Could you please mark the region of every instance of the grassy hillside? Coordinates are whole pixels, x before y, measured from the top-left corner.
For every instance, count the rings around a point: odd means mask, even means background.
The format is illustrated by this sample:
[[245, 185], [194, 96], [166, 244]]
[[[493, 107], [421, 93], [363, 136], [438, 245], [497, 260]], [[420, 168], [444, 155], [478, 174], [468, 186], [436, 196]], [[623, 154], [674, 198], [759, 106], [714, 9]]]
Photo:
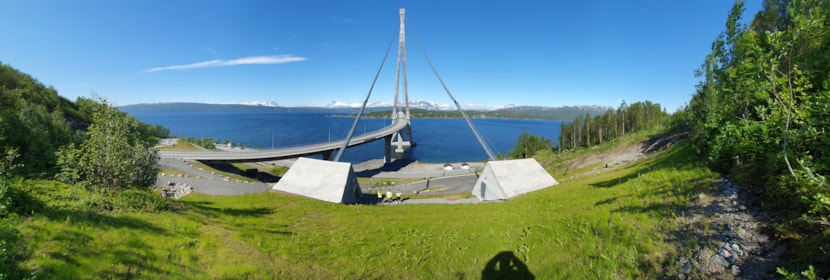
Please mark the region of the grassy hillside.
[[[653, 278], [661, 275], [663, 264], [675, 256], [671, 233], [674, 208], [683, 206], [693, 195], [710, 190], [715, 175], [694, 163], [691, 149], [683, 144], [630, 165], [621, 166], [595, 176], [572, 180], [558, 174], [559, 185], [505, 202], [468, 205], [406, 205], [386, 206], [334, 204], [278, 193], [225, 197], [193, 194], [180, 201], [178, 211], [113, 213], [82, 210], [84, 191], [50, 181], [18, 181], [12, 184], [23, 191], [35, 205], [44, 206], [31, 211], [18, 227], [24, 247], [19, 251], [21, 272], [45, 278], [174, 278], [197, 279], [214, 278], [351, 279], [384, 278], [474, 279], [500, 275], [497, 268], [510, 264], [525, 274], [529, 273], [540, 279], [563, 278]], [[543, 153], [539, 158], [545, 166], [556, 166], [570, 159]]]

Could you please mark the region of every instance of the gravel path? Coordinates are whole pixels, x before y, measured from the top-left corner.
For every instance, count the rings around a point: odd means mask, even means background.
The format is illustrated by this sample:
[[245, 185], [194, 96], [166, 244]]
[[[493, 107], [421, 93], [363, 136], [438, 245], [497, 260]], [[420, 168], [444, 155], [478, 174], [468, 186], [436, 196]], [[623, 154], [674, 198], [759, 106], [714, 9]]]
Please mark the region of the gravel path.
[[673, 276], [688, 279], [777, 279], [775, 269], [780, 263], [780, 258], [785, 248], [783, 244], [778, 244], [762, 231], [769, 217], [762, 211], [750, 208], [743, 196], [739, 195], [738, 186], [724, 179], [719, 185], [719, 192], [712, 196], [699, 194], [697, 199], [676, 221], [679, 227], [676, 232], [678, 246], [681, 255], [670, 272]]

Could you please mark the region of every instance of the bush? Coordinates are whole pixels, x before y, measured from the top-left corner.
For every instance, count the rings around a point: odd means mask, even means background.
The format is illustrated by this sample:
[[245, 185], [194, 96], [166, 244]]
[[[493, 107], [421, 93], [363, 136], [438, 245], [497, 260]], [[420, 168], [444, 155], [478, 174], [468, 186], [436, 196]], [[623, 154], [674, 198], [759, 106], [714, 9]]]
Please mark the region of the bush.
[[92, 209], [96, 209], [103, 212], [117, 212], [121, 211], [130, 212], [155, 212], [175, 210], [175, 202], [166, 199], [148, 190], [134, 189], [128, 189], [111, 195], [91, 194], [85, 199], [84, 203], [85, 207]]
[[0, 279], [15, 279], [19, 277], [19, 270], [17, 263], [16, 254], [23, 247], [18, 233], [16, 227], [20, 222], [17, 216], [13, 214], [0, 219]]
[[520, 159], [533, 157], [538, 151], [545, 150], [552, 150], [553, 147], [550, 140], [545, 138], [530, 134], [525, 131], [519, 137], [516, 144], [513, 149], [508, 153], [508, 157], [512, 159]]
[[57, 161], [61, 171], [57, 176], [70, 183], [82, 182], [89, 187], [107, 192], [112, 191], [118, 191], [134, 187], [143, 187], [150, 186], [155, 182], [159, 168], [157, 164], [158, 156], [157, 151], [144, 146], [143, 140], [139, 136], [136, 128], [139, 122], [120, 111], [101, 98], [94, 106], [93, 115], [93, 122], [90, 126], [88, 132], [89, 137], [80, 146], [70, 145], [57, 151]]

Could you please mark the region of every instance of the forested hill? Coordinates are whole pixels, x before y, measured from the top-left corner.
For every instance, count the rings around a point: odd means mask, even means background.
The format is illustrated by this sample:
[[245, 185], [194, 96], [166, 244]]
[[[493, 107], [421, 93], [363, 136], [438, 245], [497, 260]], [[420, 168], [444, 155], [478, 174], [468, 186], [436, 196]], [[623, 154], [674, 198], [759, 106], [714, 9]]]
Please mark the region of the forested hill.
[[544, 106], [520, 106], [505, 108], [489, 112], [486, 114], [491, 114], [491, 113], [508, 118], [523, 118], [544, 119], [567, 120], [571, 120], [577, 117], [588, 115], [594, 116], [602, 114], [609, 110], [613, 110], [613, 108], [608, 106], [590, 105], [581, 105], [579, 106], [543, 107]]
[[[349, 114], [356, 113], [360, 109], [354, 108], [337, 108], [315, 107], [289, 107], [267, 106], [236, 104], [215, 104], [187, 102], [173, 102], [169, 103], [150, 103], [119, 106], [120, 110], [130, 114], [141, 113], [168, 113], [191, 112], [271, 112], [286, 113], [290, 112], [305, 113], [318, 113]], [[390, 108], [367, 108], [368, 112]]]
[[[537, 119], [560, 120], [571, 120], [579, 116], [584, 116], [587, 114], [593, 116], [600, 115], [613, 108], [605, 106], [589, 105], [577, 106], [547, 107], [539, 106], [518, 106], [489, 111], [465, 110], [465, 112], [469, 117], [478, 118], [497, 118], [520, 119]], [[413, 118], [462, 118], [461, 114], [457, 111], [442, 111], [418, 109], [411, 109], [410, 113]], [[391, 110], [370, 113], [365, 115], [367, 117], [387, 117], [391, 115]]]
[[20, 163], [28, 169], [35, 170], [47, 169], [54, 165], [55, 159], [55, 151], [61, 146], [69, 143], [73, 136], [72, 127], [82, 127], [92, 119], [91, 113], [83, 112], [78, 105], [58, 95], [54, 88], [45, 86], [34, 78], [7, 65], [0, 63], [0, 148], [4, 154], [8, 151], [16, 151], [20, 158]]
[[[0, 63], [0, 153], [6, 156], [13, 154], [17, 155], [14, 165], [21, 167], [16, 169], [18, 175], [32, 175], [39, 176], [53, 172], [57, 162], [56, 154], [58, 150], [71, 144], [79, 144], [87, 137], [85, 131], [93, 121], [93, 112], [101, 105], [92, 99], [80, 98], [73, 102], [59, 95], [53, 87], [44, 85], [31, 76], [5, 64]], [[135, 134], [142, 136], [147, 143], [154, 142], [155, 137], [165, 136], [167, 130], [159, 126], [152, 126], [134, 120], [136, 129]]]

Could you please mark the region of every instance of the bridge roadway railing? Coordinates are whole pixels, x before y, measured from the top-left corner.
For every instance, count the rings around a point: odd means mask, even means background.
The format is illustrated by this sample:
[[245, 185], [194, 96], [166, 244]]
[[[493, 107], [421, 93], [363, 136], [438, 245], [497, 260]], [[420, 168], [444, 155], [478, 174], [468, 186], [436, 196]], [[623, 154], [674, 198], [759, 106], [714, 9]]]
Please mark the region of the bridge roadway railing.
[[[160, 158], [188, 159], [193, 160], [216, 161], [225, 161], [234, 162], [251, 161], [274, 160], [298, 157], [324, 153], [334, 151], [340, 148], [344, 139], [341, 140], [307, 145], [265, 150], [259, 150], [253, 149], [238, 151], [159, 151]], [[399, 117], [394, 119], [391, 125], [371, 132], [353, 137], [348, 146], [350, 147], [368, 143], [380, 139], [390, 136], [408, 126], [408, 122], [405, 118]]]

